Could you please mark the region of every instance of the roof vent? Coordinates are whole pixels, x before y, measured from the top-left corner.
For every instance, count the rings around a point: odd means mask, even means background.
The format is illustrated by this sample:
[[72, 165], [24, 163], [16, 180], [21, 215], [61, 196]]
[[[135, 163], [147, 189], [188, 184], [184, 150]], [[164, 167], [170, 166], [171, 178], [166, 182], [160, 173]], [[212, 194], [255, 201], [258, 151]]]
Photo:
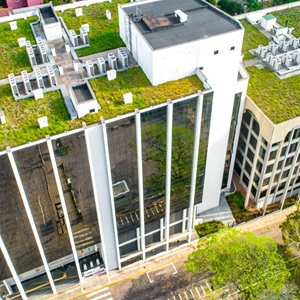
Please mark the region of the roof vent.
[[187, 16], [188, 18], [187, 14], [186, 14], [180, 10], [175, 10], [175, 16], [176, 18], [180, 18], [180, 22], [182, 23], [187, 22]]

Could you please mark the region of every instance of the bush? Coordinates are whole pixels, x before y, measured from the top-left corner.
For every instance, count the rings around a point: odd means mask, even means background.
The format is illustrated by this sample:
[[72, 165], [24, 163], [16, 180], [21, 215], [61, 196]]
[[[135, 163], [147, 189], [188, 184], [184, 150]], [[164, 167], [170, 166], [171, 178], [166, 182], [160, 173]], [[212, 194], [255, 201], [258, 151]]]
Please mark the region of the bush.
[[220, 0], [218, 3], [219, 8], [224, 11], [231, 15], [238, 15], [244, 13], [244, 10], [243, 5], [237, 2], [225, 0]]
[[200, 238], [213, 233], [217, 232], [222, 229], [226, 227], [221, 221], [214, 221], [216, 220], [200, 224], [195, 225], [194, 229], [195, 229], [199, 237]]

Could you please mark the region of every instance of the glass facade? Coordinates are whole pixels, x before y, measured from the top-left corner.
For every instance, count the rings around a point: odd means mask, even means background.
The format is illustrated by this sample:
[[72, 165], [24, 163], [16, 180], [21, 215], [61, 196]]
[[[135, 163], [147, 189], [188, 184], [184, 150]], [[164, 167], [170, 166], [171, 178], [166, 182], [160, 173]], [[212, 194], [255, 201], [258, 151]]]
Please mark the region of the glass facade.
[[[187, 224], [189, 212], [191, 181], [197, 114], [198, 95], [189, 97], [160, 105], [140, 112], [140, 119], [131, 114], [106, 122], [104, 139], [99, 135], [98, 145], [104, 149], [101, 156], [107, 149], [111, 174], [106, 173], [105, 165], [109, 162], [99, 160], [99, 169], [103, 168], [102, 176], [108, 176], [102, 187], [113, 190], [113, 199], [101, 198], [107, 208], [115, 208], [104, 218], [101, 213], [101, 221], [107, 217], [106, 224], [111, 224], [111, 231], [116, 233], [119, 245], [119, 263], [124, 266], [180, 245], [187, 239]], [[84, 136], [89, 131], [77, 130], [30, 145], [23, 146], [12, 152], [17, 168], [43, 249], [54, 279], [58, 279], [55, 283], [59, 290], [63, 281], [62, 274], [69, 272], [75, 278], [77, 274], [66, 224], [67, 219], [62, 208], [62, 202], [59, 195], [61, 188], [66, 206], [77, 253], [82, 253], [79, 262], [82, 272], [90, 268], [88, 258], [94, 256], [94, 261], [104, 262], [99, 251], [101, 243], [88, 151], [87, 141], [91, 141]], [[18, 274], [43, 266], [7, 155], [3, 153], [0, 157], [2, 179], [0, 181], [0, 203], [1, 211], [5, 212], [5, 217], [0, 219], [0, 232], [14, 263]], [[196, 180], [195, 204], [201, 203], [204, 183], [213, 96], [213, 92], [204, 92], [200, 119], [199, 150]], [[167, 126], [172, 123], [170, 215], [166, 217], [166, 173], [167, 151]], [[143, 203], [140, 203], [137, 151], [137, 131], [136, 120], [140, 120], [141, 156], [142, 165]], [[0, 269], [0, 280], [12, 276], [5, 266]], [[48, 143], [53, 153], [56, 165], [54, 169], [49, 150]], [[165, 227], [169, 220], [169, 244], [168, 246]], [[171, 120], [167, 120], [167, 108], [172, 108]], [[56, 167], [61, 186], [57, 186], [55, 175]], [[20, 239], [16, 243], [11, 233]], [[175, 234], [180, 234], [179, 238], [171, 238]], [[141, 249], [145, 240], [145, 252]], [[140, 211], [140, 205], [144, 205], [144, 210]], [[111, 176], [111, 186], [109, 186], [109, 176]], [[64, 266], [58, 266], [61, 260]], [[95, 191], [99, 188], [96, 182]], [[6, 206], [8, 197], [10, 202]], [[95, 181], [102, 180], [97, 177]]]
[[207, 152], [208, 150], [208, 144], [210, 125], [211, 118], [211, 114], [213, 99], [213, 92], [208, 92], [204, 94], [203, 101], [202, 113], [201, 124], [200, 141], [198, 161], [198, 167], [196, 185], [195, 200], [195, 204], [201, 203], [202, 201], [203, 190], [205, 174]]
[[[1, 213], [0, 224], [0, 233], [17, 273], [20, 274], [39, 267], [43, 264], [39, 253], [29, 221], [19, 191], [7, 154], [0, 157], [0, 166], [1, 164], [0, 172], [1, 176], [0, 185], [0, 209]], [[4, 274], [8, 276], [10, 274]]]
[[138, 250], [137, 245], [137, 230], [140, 226], [139, 208], [138, 185], [136, 142], [136, 134], [135, 117], [123, 118], [120, 120], [107, 124], [107, 135], [112, 179], [117, 229], [120, 247], [120, 256], [134, 252]]
[[[146, 247], [151, 244], [162, 241], [160, 231], [160, 220], [165, 217], [165, 207], [166, 203], [165, 194], [166, 170], [167, 119], [167, 105], [155, 109], [147, 111], [141, 114], [142, 155], [143, 159], [143, 171], [144, 193], [144, 208], [145, 232], [146, 236], [145, 241]], [[165, 251], [164, 246], [156, 251]]]

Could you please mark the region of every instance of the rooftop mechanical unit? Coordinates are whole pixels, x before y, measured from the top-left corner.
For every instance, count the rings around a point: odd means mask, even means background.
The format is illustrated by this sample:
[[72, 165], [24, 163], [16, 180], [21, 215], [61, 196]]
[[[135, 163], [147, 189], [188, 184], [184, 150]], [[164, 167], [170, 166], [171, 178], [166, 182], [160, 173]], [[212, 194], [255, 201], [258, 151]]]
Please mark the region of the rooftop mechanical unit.
[[36, 77], [36, 81], [39, 88], [44, 88], [44, 84], [43, 77], [42, 77], [40, 69], [34, 69], [34, 70]]
[[69, 36], [72, 44], [74, 48], [75, 47], [78, 46], [78, 38], [76, 32], [74, 30], [70, 30], [69, 32]]
[[91, 60], [87, 60], [89, 61], [86, 61], [86, 66], [87, 72], [89, 77], [94, 76], [95, 76], [94, 67], [93, 62]]
[[111, 69], [117, 70], [117, 61], [115, 56], [114, 53], [110, 52], [109, 54], [108, 52], [108, 62]]
[[19, 92], [15, 78], [14, 73], [13, 75], [12, 73], [8, 75], [9, 82], [11, 87], [12, 92], [14, 96], [19, 96]]
[[81, 27], [80, 30], [80, 35], [83, 42], [83, 44], [89, 44], [88, 34], [87, 33], [85, 29], [86, 28]]
[[57, 85], [56, 80], [55, 74], [52, 66], [50, 65], [48, 65], [46, 66], [49, 78], [49, 79], [51, 86], [55, 86]]
[[118, 48], [118, 58], [121, 63], [123, 66], [124, 67], [128, 67], [128, 57], [124, 49], [122, 48]]
[[25, 46], [26, 46], [26, 50], [31, 64], [33, 67], [33, 65], [37, 65], [37, 64], [34, 52], [33, 51], [32, 46], [30, 42], [31, 41], [26, 41]]
[[99, 57], [97, 60], [97, 64], [99, 71], [100, 74], [103, 73], [107, 72], [106, 71], [106, 65], [105, 61], [103, 57]]
[[25, 89], [26, 93], [29, 94], [32, 90], [29, 79], [27, 71], [25, 70], [26, 71], [22, 71], [21, 73]]
[[39, 37], [36, 39], [37, 43], [38, 50], [43, 62], [44, 63], [48, 62], [48, 58], [46, 49], [45, 48], [44, 44], [41, 38]]

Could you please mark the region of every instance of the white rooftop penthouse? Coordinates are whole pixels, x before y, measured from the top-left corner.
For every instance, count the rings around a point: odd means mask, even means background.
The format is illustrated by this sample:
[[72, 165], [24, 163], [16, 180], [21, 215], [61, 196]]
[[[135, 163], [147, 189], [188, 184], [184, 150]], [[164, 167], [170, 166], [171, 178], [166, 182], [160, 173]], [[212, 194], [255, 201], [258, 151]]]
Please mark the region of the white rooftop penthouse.
[[241, 24], [225, 13], [204, 1], [198, 0], [152, 0], [119, 5], [119, 27], [120, 35], [130, 52], [141, 67], [152, 84], [156, 85], [166, 82], [183, 78], [202, 72], [213, 91], [213, 102], [209, 132], [209, 138], [204, 185], [203, 201], [196, 209], [200, 212], [218, 206], [222, 187], [224, 164], [228, 165], [229, 173], [225, 189], [229, 189], [233, 169], [232, 160], [228, 159], [228, 153], [233, 153], [238, 140], [229, 140], [229, 134], [232, 130], [232, 119], [235, 114], [237, 124], [241, 118], [240, 107], [243, 107], [249, 77], [241, 64], [241, 53], [244, 30]]

